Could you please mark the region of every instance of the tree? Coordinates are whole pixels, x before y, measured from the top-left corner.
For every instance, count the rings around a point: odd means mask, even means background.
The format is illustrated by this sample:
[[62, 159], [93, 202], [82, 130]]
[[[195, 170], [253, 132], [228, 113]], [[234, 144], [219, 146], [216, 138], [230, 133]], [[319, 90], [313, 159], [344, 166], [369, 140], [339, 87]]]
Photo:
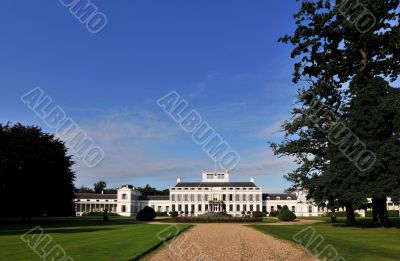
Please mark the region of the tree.
[[42, 132], [40, 128], [32, 126], [25, 126], [18, 124], [12, 126], [8, 124], [4, 125], [0, 125], [0, 203], [3, 209], [8, 210], [0, 212], [0, 216], [12, 216], [30, 220], [31, 217], [38, 216], [45, 214], [49, 216], [65, 216], [73, 214], [74, 181], [75, 175], [72, 170], [72, 163], [71, 156], [67, 155], [67, 150], [63, 142], [57, 139], [53, 135]]
[[388, 195], [395, 194], [400, 184], [400, 165], [398, 161], [400, 154], [400, 93], [399, 89], [391, 87], [384, 79], [377, 77], [366, 83], [355, 81], [350, 85], [349, 91], [351, 98], [345, 114], [349, 127], [360, 140], [364, 142], [367, 146], [374, 154], [376, 162], [369, 168], [365, 171], [361, 171], [353, 165], [348, 166], [352, 173], [352, 176], [360, 181], [359, 186], [361, 190], [367, 192], [368, 197], [372, 198], [373, 216], [373, 220], [376, 225], [380, 225], [389, 226], [389, 221], [386, 205], [386, 199]]
[[[271, 147], [278, 156], [294, 156], [299, 167], [285, 177], [293, 183], [292, 189], [299, 189], [308, 191], [307, 198], [313, 197], [319, 205], [334, 209], [345, 205], [348, 215], [348, 223], [355, 224], [354, 209], [365, 200], [360, 186], [353, 187], [356, 182], [366, 183], [357, 172], [343, 167], [348, 165], [335, 145], [329, 139], [327, 132], [342, 121], [351, 121], [344, 113], [343, 109], [352, 94], [348, 92], [347, 85], [350, 81], [356, 80], [359, 85], [366, 85], [377, 76], [385, 77], [393, 81], [399, 77], [400, 50], [399, 45], [400, 34], [398, 18], [399, 14], [399, 0], [369, 0], [351, 1], [339, 0], [334, 2], [327, 0], [303, 0], [299, 11], [294, 17], [297, 28], [293, 34], [282, 37], [279, 41], [293, 45], [291, 56], [297, 60], [294, 67], [293, 82], [298, 83], [304, 80], [309, 84], [300, 88], [297, 106], [292, 110], [292, 118], [284, 123], [282, 127], [286, 133], [284, 141], [279, 144], [272, 143]], [[360, 27], [362, 18], [370, 17], [372, 13], [374, 21], [368, 29]], [[365, 10], [360, 13], [355, 10]]]
[[79, 189], [76, 190], [77, 193], [94, 193], [94, 190], [82, 185]]
[[103, 192], [104, 192], [105, 189], [107, 185], [105, 181], [100, 181], [94, 184], [94, 192], [98, 194], [99, 194]]
[[167, 189], [161, 191], [156, 189], [155, 187], [151, 187], [148, 183], [145, 187], [139, 187], [136, 189], [142, 193], [142, 196], [153, 195], [169, 195], [169, 190]]

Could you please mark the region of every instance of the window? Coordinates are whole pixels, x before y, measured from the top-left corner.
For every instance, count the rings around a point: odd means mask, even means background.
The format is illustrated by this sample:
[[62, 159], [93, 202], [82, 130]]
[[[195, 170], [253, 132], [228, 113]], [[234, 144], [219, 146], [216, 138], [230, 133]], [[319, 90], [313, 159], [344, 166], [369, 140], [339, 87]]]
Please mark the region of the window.
[[201, 212], [202, 210], [202, 205], [200, 203], [198, 206], [198, 211]]
[[239, 194], [236, 194], [235, 196], [235, 200], [238, 201], [239, 201]]
[[226, 194], [223, 194], [222, 196], [222, 200], [225, 201], [226, 201]]
[[236, 211], [240, 211], [240, 205], [238, 203], [236, 206]]
[[231, 194], [229, 194], [229, 201], [233, 201], [233, 195]]
[[232, 212], [233, 210], [233, 205], [231, 203], [229, 206], [229, 211]]
[[202, 195], [201, 194], [197, 194], [197, 201], [202, 201]]
[[195, 201], [195, 194], [192, 194], [190, 195], [191, 201]]
[[213, 179], [213, 174], [207, 174], [207, 179]]
[[180, 203], [178, 206], [178, 211], [182, 211], [182, 205]]
[[250, 211], [253, 211], [253, 205], [250, 205]]
[[125, 193], [121, 195], [123, 196], [121, 197], [124, 201], [126, 198], [126, 194]]
[[267, 200], [270, 200], [270, 197], [268, 195]]
[[176, 200], [176, 195], [174, 194], [171, 195], [171, 200], [174, 201]]
[[287, 197], [287, 200], [291, 200], [291, 197]]
[[176, 211], [176, 205], [174, 203], [172, 206], [172, 211]]
[[193, 203], [191, 206], [191, 211], [194, 212], [195, 210], [195, 205]]
[[219, 179], [224, 179], [224, 174], [218, 174], [217, 177]]
[[208, 201], [208, 194], [204, 194], [205, 201]]
[[169, 206], [166, 206], [166, 212], [169, 212]]
[[255, 195], [255, 200], [258, 201], [260, 201], [260, 195], [258, 194]]
[[256, 211], [260, 211], [260, 205], [256, 205]]
[[246, 206], [247, 205], [243, 204], [243, 211], [246, 211]]
[[280, 197], [278, 196], [277, 195], [276, 200], [280, 200]]
[[185, 204], [185, 212], [188, 212], [189, 210], [189, 208], [187, 204]]
[[182, 200], [182, 195], [180, 194], [179, 193], [177, 197], [179, 202], [180, 201]]
[[253, 194], [250, 194], [249, 197], [249, 201], [253, 201]]
[[281, 205], [277, 205], [277, 209], [279, 210], [283, 208], [282, 207]]
[[244, 195], [243, 193], [242, 198], [243, 196], [243, 201], [244, 201], [248, 200], [245, 198], [247, 198], [245, 193]]
[[292, 206], [292, 212], [295, 212], [295, 206]]
[[312, 207], [312, 205], [309, 205], [308, 210], [310, 213], [313, 212]]
[[205, 205], [205, 211], [208, 211], [208, 205]]
[[121, 207], [121, 212], [126, 212], [126, 207], [127, 206], [123, 205]]
[[270, 209], [272, 213], [274, 210], [274, 206], [271, 206]]
[[184, 194], [184, 201], [188, 201], [188, 194]]
[[162, 207], [160, 206], [158, 206], [158, 212], [161, 212], [162, 211]]

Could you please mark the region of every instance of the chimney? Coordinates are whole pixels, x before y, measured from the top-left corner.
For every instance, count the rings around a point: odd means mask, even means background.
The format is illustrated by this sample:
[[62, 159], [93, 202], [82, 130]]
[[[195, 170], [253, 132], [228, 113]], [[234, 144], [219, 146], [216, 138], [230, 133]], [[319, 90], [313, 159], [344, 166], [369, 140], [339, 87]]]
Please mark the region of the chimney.
[[249, 179], [251, 180], [249, 181], [254, 183], [255, 181], [256, 180], [252, 177]]
[[181, 181], [180, 177], [177, 177], [177, 183], [180, 183]]

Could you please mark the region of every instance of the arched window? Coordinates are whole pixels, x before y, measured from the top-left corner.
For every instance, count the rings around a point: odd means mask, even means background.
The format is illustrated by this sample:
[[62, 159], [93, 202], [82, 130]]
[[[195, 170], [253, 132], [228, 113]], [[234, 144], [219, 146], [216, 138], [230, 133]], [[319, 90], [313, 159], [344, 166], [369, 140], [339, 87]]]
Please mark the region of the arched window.
[[126, 198], [126, 194], [122, 194], [122, 199], [125, 200]]
[[121, 210], [122, 212], [126, 212], [126, 206], [124, 205], [122, 205]]

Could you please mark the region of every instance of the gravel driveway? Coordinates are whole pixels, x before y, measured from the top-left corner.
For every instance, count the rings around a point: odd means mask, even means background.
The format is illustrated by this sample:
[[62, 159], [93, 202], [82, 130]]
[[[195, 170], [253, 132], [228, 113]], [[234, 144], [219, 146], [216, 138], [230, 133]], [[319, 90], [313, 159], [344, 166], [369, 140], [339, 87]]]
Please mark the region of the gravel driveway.
[[225, 260], [306, 260], [317, 260], [306, 253], [305, 251], [291, 243], [280, 240], [256, 230], [240, 224], [197, 224], [187, 232], [184, 233], [175, 240], [168, 242], [168, 246], [164, 247], [146, 260], [156, 261], [175, 260], [210, 260], [214, 261]]

